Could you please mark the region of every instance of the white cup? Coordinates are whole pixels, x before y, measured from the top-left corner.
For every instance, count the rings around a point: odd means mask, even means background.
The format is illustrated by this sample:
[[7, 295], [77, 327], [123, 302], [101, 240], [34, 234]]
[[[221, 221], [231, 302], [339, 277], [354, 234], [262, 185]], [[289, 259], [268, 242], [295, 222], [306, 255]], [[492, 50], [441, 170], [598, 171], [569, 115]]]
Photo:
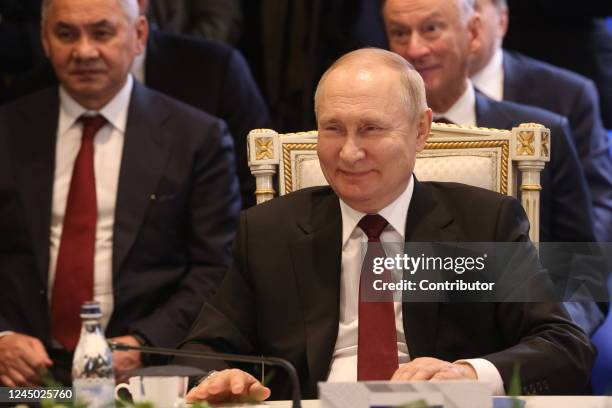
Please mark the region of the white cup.
[[167, 377], [143, 377], [137, 376], [135, 377], [130, 377], [127, 384], [120, 384], [115, 387], [115, 397], [119, 399], [118, 392], [122, 389], [127, 389], [131, 395], [134, 403], [149, 402], [160, 408], [177, 408], [183, 405], [188, 383], [188, 377], [171, 376]]

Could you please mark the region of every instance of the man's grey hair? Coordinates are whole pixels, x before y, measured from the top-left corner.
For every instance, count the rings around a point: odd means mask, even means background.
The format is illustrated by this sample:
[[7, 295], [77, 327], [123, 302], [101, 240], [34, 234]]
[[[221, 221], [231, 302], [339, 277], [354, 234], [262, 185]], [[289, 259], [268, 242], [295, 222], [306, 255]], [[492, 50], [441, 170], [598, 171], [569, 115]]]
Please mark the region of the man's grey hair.
[[[460, 7], [460, 15], [463, 21], [467, 22], [472, 15], [474, 14], [476, 6], [476, 0], [457, 0]], [[496, 3], [506, 2], [506, 0], [492, 0]], [[381, 7], [384, 8], [386, 0], [381, 0]]]
[[483, 4], [483, 2], [488, 2], [499, 10], [506, 10], [508, 9], [508, 5], [506, 0], [476, 0], [475, 3], [475, 8], [478, 12], [479, 11]]
[[315, 113], [317, 116], [319, 100], [327, 78], [332, 71], [347, 65], [356, 65], [360, 62], [366, 62], [371, 65], [384, 66], [397, 72], [399, 76], [400, 93], [401, 103], [411, 115], [411, 120], [416, 120], [419, 114], [427, 108], [426, 96], [424, 83], [422, 78], [412, 65], [402, 57], [395, 53], [386, 50], [375, 48], [365, 48], [347, 53], [334, 62], [322, 76], [317, 86], [314, 99]]
[[[130, 22], [134, 22], [138, 18], [139, 14], [139, 6], [137, 0], [115, 0], [118, 1], [124, 11]], [[48, 11], [53, 1], [54, 0], [42, 0], [41, 9], [41, 18], [42, 22], [46, 21], [48, 15]]]
[[460, 9], [460, 14], [463, 21], [466, 22], [472, 17], [475, 11], [476, 5], [476, 0], [457, 0], [459, 1]]

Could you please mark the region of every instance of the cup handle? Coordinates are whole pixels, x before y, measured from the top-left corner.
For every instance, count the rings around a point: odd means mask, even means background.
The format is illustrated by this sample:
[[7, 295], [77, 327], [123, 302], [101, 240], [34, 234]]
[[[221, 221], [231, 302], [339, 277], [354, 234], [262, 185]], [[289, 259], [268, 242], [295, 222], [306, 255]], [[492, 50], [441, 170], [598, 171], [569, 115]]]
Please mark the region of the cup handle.
[[119, 391], [122, 389], [127, 389], [131, 396], [131, 392], [128, 384], [122, 383], [123, 384], [118, 384], [115, 388], [115, 399], [119, 400], [120, 399], [119, 395]]

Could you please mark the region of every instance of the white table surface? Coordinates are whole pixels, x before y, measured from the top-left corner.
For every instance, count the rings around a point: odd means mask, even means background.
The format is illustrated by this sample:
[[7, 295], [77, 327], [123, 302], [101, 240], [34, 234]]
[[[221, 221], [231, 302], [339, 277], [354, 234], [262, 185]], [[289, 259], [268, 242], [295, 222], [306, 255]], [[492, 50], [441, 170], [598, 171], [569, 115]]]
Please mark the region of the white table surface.
[[[590, 396], [531, 396], [529, 397], [519, 397], [527, 402], [525, 408], [612, 408], [612, 397]], [[291, 401], [270, 401], [262, 404], [252, 405], [254, 404], [223, 405], [223, 407], [234, 408], [240, 407], [259, 408], [269, 408], [273, 407], [280, 408], [291, 408]], [[319, 400], [304, 400], [302, 403], [302, 408], [319, 408]]]

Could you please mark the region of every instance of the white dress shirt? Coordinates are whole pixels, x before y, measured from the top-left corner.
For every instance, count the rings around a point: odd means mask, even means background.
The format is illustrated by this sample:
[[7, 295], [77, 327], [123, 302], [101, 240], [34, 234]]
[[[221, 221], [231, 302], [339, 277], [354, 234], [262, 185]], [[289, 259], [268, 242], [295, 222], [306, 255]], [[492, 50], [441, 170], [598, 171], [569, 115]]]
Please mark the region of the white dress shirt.
[[450, 108], [445, 112], [434, 112], [433, 117], [433, 121], [435, 122], [437, 118], [445, 118], [458, 125], [469, 126], [476, 126], [476, 100], [475, 91], [472, 83], [467, 79], [466, 88], [464, 92]]
[[[352, 208], [340, 199], [340, 205], [342, 220], [342, 248], [339, 316], [339, 325], [338, 334], [332, 357], [330, 370], [327, 381], [334, 382], [357, 382], [358, 315], [359, 299], [359, 286], [361, 269], [364, 252], [368, 238], [357, 224], [365, 214]], [[412, 176], [403, 194], [378, 213], [389, 222], [379, 237], [384, 244], [387, 257], [391, 257], [403, 252], [405, 240], [405, 228], [407, 215], [414, 189], [414, 180]], [[493, 395], [504, 395], [503, 381], [496, 367], [486, 359], [467, 359], [459, 361], [468, 363], [475, 369], [479, 380], [491, 383]], [[401, 302], [394, 302], [398, 357], [399, 364], [408, 363], [410, 358], [404, 331]]]
[[476, 88], [489, 97], [497, 101], [503, 100], [504, 77], [503, 60], [503, 53], [501, 47], [498, 47], [494, 55], [486, 66], [471, 78]]
[[82, 133], [82, 125], [78, 119], [83, 114], [90, 115], [101, 114], [108, 121], [94, 137], [94, 167], [98, 216], [97, 220], [94, 265], [94, 300], [101, 302], [102, 316], [101, 323], [105, 329], [113, 310], [112, 256], [113, 242], [113, 230], [118, 183], [128, 111], [133, 83], [133, 78], [129, 74], [126, 83], [117, 95], [98, 112], [89, 111], [80, 105], [60, 86], [60, 105], [57, 135], [50, 235], [50, 257], [48, 283], [49, 303], [51, 298], [67, 200], [75, 160], [81, 145]]

